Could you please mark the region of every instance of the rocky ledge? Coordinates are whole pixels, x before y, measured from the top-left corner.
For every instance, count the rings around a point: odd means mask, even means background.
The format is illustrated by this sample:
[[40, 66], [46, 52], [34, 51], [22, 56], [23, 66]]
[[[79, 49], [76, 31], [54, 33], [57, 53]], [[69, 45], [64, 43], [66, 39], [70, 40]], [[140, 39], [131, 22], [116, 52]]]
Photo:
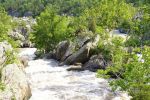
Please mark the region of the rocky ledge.
[[14, 63], [16, 62], [11, 63], [11, 62], [8, 63], [9, 56], [7, 54], [8, 50], [12, 55], [14, 54], [13, 49], [10, 44], [9, 44], [6, 42], [0, 42], [0, 73], [1, 75], [0, 80], [1, 86], [3, 83], [3, 89], [0, 89], [0, 100], [28, 100], [30, 98], [31, 94], [31, 92], [28, 81], [27, 80], [23, 65], [24, 64], [18, 63]]

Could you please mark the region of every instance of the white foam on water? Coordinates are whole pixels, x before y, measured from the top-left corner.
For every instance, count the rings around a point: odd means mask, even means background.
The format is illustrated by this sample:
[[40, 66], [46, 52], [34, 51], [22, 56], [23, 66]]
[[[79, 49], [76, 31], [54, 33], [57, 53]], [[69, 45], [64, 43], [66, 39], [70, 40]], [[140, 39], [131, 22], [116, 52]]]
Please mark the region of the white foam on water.
[[[115, 95], [111, 90], [106, 79], [96, 78], [96, 73], [91, 72], [87, 71], [75, 72], [71, 71], [69, 72], [65, 70], [70, 66], [58, 66], [58, 62], [54, 60], [39, 59], [37, 60], [31, 60], [29, 61], [29, 65], [25, 70], [27, 74], [31, 89], [32, 93], [30, 100], [129, 100], [129, 99], [128, 95], [123, 96], [122, 94], [118, 95]], [[35, 49], [26, 49], [21, 52], [21, 55], [27, 55], [31, 57], [35, 57], [34, 56]]]

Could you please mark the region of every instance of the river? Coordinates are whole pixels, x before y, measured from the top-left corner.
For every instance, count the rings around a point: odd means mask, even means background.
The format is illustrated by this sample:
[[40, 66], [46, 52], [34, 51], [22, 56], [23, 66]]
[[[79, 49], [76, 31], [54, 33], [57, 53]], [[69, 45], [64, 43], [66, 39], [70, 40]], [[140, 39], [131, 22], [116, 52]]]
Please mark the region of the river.
[[118, 92], [112, 92], [107, 80], [106, 79], [98, 78], [96, 77], [96, 73], [87, 71], [76, 72], [74, 71], [69, 71], [69, 73], [66, 69], [70, 66], [58, 66], [58, 62], [52, 59], [49, 60], [45, 59], [40, 59], [34, 60], [33, 58], [35, 57], [34, 52], [37, 50], [34, 48], [28, 48], [21, 50], [20, 55], [20, 56], [25, 55], [29, 57], [30, 59], [28, 66], [25, 70], [26, 73], [29, 81], [32, 93], [30, 100], [129, 100], [129, 99], [126, 93]]

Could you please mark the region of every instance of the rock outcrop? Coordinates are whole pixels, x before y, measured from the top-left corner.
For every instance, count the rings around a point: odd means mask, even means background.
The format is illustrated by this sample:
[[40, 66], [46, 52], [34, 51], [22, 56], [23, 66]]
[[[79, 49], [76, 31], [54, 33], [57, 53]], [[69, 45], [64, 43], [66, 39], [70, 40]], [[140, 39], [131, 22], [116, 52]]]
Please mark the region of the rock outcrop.
[[16, 18], [15, 16], [12, 21], [15, 23], [17, 23], [17, 28], [16, 26], [13, 30], [8, 33], [8, 34], [13, 40], [17, 41], [19, 46], [23, 48], [28, 47], [32, 47], [33, 46], [29, 40], [29, 35], [32, 31], [32, 28], [31, 28], [35, 23], [36, 25], [36, 20], [28, 17]]
[[82, 47], [74, 53], [67, 58], [61, 65], [69, 65], [77, 63], [85, 63], [87, 60], [88, 62], [88, 60], [90, 57], [90, 50], [95, 48], [97, 45], [100, 39], [100, 36], [98, 35], [96, 36], [95, 37], [95, 38], [84, 45], [82, 46], [84, 47]]
[[[27, 81], [26, 75], [23, 68], [20, 64], [15, 64], [15, 62], [10, 60], [13, 60], [13, 57], [15, 53], [13, 50], [12, 46], [7, 42], [6, 41], [4, 42], [0, 42], [0, 77], [1, 75], [0, 79], [0, 83], [4, 84], [4, 89], [2, 90], [0, 90], [0, 100], [28, 100], [31, 95], [31, 91], [29, 85]], [[26, 63], [25, 58], [22, 58], [22, 60], [25, 66], [27, 63], [27, 61]], [[8, 56], [8, 52], [11, 53], [11, 57], [10, 58], [10, 53]]]
[[31, 95], [31, 91], [28, 83], [26, 77], [25, 73], [15, 64], [11, 64], [6, 66], [2, 69], [2, 76], [1, 80], [3, 84], [4, 82], [5, 86], [5, 90], [1, 92], [0, 93], [0, 100], [12, 100], [14, 98], [16, 100], [27, 100], [29, 99]]
[[[57, 60], [60, 61], [60, 66], [67, 65], [72, 65], [71, 67], [67, 69], [68, 71], [75, 70], [77, 71], [88, 70], [95, 72], [96, 71], [99, 69], [107, 69], [105, 68], [109, 65], [108, 63], [104, 58], [102, 54], [94, 55], [93, 54], [92, 49], [93, 51], [97, 47], [100, 40], [100, 36], [98, 35], [90, 37], [89, 36], [77, 37], [76, 41], [77, 42], [73, 43], [69, 41], [63, 41], [58, 44], [56, 48], [55, 53], [53, 53], [49, 54], [47, 58], [51, 58], [52, 57]], [[81, 65], [77, 66], [74, 64], [79, 64], [77, 63], [81, 63]], [[55, 54], [55, 58], [54, 56]]]
[[76, 48], [74, 43], [70, 41], [69, 40], [69, 45], [65, 53], [61, 59], [62, 62], [65, 61], [68, 57], [74, 53]]

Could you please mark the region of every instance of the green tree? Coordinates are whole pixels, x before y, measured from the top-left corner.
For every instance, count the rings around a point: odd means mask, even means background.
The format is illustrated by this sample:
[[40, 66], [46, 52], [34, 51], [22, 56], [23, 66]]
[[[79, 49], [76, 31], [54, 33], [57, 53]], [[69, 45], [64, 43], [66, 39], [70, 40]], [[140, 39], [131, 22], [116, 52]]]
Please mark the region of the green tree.
[[70, 38], [70, 34], [67, 31], [69, 23], [69, 18], [65, 16], [60, 16], [58, 15], [56, 10], [58, 10], [54, 8], [56, 7], [54, 7], [50, 5], [50, 6], [47, 7], [44, 12], [41, 13], [39, 17], [37, 17], [37, 25], [35, 25], [34, 30], [35, 28], [35, 32], [33, 32], [33, 35], [34, 41], [36, 45], [36, 47], [42, 51], [47, 52], [50, 50], [54, 49], [57, 43], [63, 40], [68, 38], [69, 36]]

